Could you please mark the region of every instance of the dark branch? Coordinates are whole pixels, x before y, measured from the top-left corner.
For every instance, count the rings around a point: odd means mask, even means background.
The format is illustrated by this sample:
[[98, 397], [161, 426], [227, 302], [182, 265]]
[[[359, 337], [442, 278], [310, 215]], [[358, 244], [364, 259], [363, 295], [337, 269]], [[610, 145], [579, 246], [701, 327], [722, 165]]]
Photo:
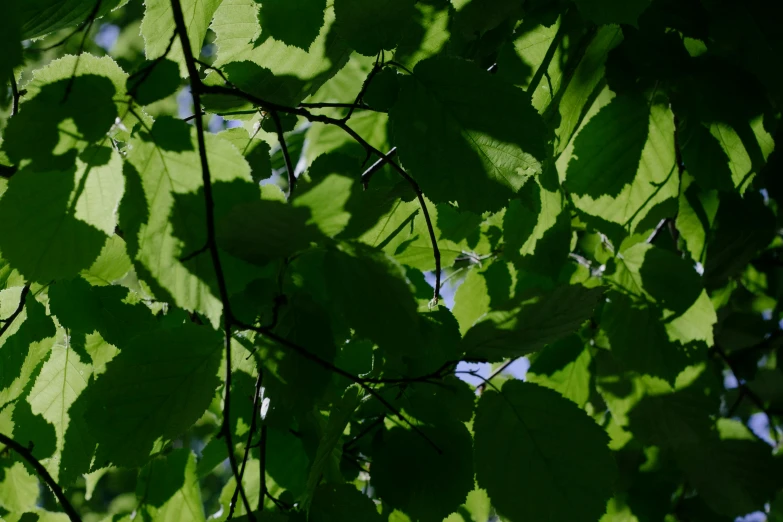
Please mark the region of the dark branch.
[[30, 291], [30, 283], [24, 286], [20, 295], [20, 299], [18, 305], [16, 309], [8, 318], [4, 319], [0, 319], [0, 322], [4, 323], [0, 328], [0, 337], [2, 337], [8, 329], [9, 329], [13, 322], [23, 310], [26, 298]]
[[135, 98], [136, 92], [141, 85], [147, 80], [156, 66], [167, 57], [173, 46], [174, 41], [176, 40], [177, 32], [175, 31], [172, 35], [166, 48], [163, 54], [155, 59], [145, 67], [131, 74], [128, 79], [129, 81], [137, 76], [142, 75], [137, 82], [136, 80], [128, 91], [128, 95]]
[[68, 99], [74, 83], [81, 57], [84, 51], [85, 44], [90, 31], [97, 16], [102, 2], [102, 0], [97, 0], [87, 19], [84, 31], [77, 55], [72, 73], [66, 86], [63, 101], [64, 102]]
[[383, 67], [376, 61], [376, 62], [372, 69], [363, 83], [359, 93], [358, 94], [353, 105], [349, 110], [347, 114], [343, 119], [346, 123], [352, 115], [356, 106], [363, 102], [363, 98], [370, 84], [375, 76]]
[[183, 263], [198, 256], [199, 255], [205, 252], [209, 249], [209, 247], [206, 243], [205, 245], [198, 249], [178, 259], [182, 263]]
[[289, 200], [292, 196], [295, 186], [297, 178], [296, 177], [294, 167], [292, 163], [285, 138], [281, 120], [277, 111], [271, 109], [270, 114], [275, 125], [278, 138], [281, 148], [288, 176], [288, 192], [287, 196]]
[[[200, 114], [195, 120], [204, 192], [207, 235], [207, 244], [210, 252], [223, 310], [226, 366], [224, 384], [224, 400], [222, 432], [227, 446], [229, 462], [248, 516], [252, 522], [256, 521], [242, 484], [235, 456], [230, 426], [231, 384], [232, 376], [231, 339], [232, 317], [228, 292], [219, 254], [216, 238], [214, 216], [214, 202], [205, 139], [205, 132], [202, 118]], [[202, 86], [189, 40], [182, 10], [179, 0], [171, 0], [173, 16], [185, 59], [191, 88], [191, 94], [195, 111], [199, 110], [201, 106], [200, 98]]]
[[[487, 384], [490, 384], [491, 380], [500, 374], [508, 368], [512, 364], [521, 357], [517, 357], [509, 360], [494, 371], [486, 378], [482, 384], [478, 386], [479, 393], [483, 393], [484, 389], [485, 389]], [[470, 374], [478, 377], [484, 379], [471, 371], [469, 371]]]
[[772, 418], [772, 414], [765, 405], [761, 397], [757, 394], [745, 383], [740, 381], [738, 371], [728, 355], [720, 346], [716, 345], [712, 348], [711, 353], [718, 355], [723, 361], [732, 373], [738, 385], [739, 391], [739, 396], [736, 403], [732, 406], [731, 410], [736, 410], [743, 398], [747, 397], [760, 411], [764, 413], [766, 417], [775, 442], [779, 443], [779, 435], [775, 424]]
[[375, 428], [381, 424], [382, 424], [385, 419], [385, 415], [381, 415], [381, 416], [371, 422], [366, 426], [355, 436], [344, 444], [343, 451], [345, 452], [352, 446], [361, 439], [368, 434]]
[[353, 110], [367, 110], [375, 112], [384, 112], [362, 103], [338, 103], [322, 102], [320, 103], [300, 103], [298, 107], [311, 109], [330, 108], [345, 108]]
[[368, 383], [372, 383], [391, 382], [395, 383], [406, 382], [413, 382], [413, 379], [362, 379], [338, 367], [332, 363], [317, 356], [306, 349], [290, 341], [267, 329], [244, 324], [235, 320], [234, 321], [238, 327], [256, 332], [270, 339], [279, 344], [291, 349], [310, 361], [314, 362], [331, 371], [346, 378], [362, 387], [369, 394], [377, 399], [398, 418], [405, 423], [420, 435], [441, 454], [441, 449], [415, 425], [410, 422], [400, 411], [393, 406]]
[[57, 498], [66, 514], [72, 522], [81, 522], [81, 518], [71, 504], [65, 495], [62, 489], [41, 463], [32, 455], [31, 451], [26, 448], [16, 441], [0, 432], [0, 442], [13, 450], [30, 464], [49, 487]]
[[18, 114], [19, 109], [20, 93], [16, 81], [15, 75], [12, 70], [10, 82], [12, 91], [13, 102], [11, 116]]
[[264, 499], [268, 494], [266, 482], [266, 458], [267, 436], [267, 427], [264, 423], [261, 428], [261, 436], [259, 444], [259, 452], [260, 466], [259, 464], [260, 493], [258, 501], [258, 507], [259, 511], [263, 510]]
[[374, 173], [381, 169], [387, 162], [388, 164], [389, 159], [395, 156], [397, 149], [398, 148], [394, 147], [385, 155], [379, 159], [364, 172], [361, 176], [361, 181], [364, 189], [367, 190], [370, 180]]
[[229, 520], [233, 517], [239, 492], [239, 488], [245, 472], [248, 458], [252, 444], [252, 438], [256, 431], [256, 425], [259, 414], [259, 402], [263, 379], [263, 371], [259, 367], [255, 390], [255, 394], [253, 399], [251, 423], [245, 448], [237, 485], [234, 491], [230, 502], [227, 520]]
[[[89, 31], [97, 15], [102, 0], [98, 0], [92, 11], [88, 15], [88, 17], [63, 39], [52, 45], [40, 48], [30, 48], [26, 49], [26, 52], [45, 52], [54, 49], [63, 45], [75, 35], [84, 30]], [[82, 46], [85, 44], [83, 39]]]

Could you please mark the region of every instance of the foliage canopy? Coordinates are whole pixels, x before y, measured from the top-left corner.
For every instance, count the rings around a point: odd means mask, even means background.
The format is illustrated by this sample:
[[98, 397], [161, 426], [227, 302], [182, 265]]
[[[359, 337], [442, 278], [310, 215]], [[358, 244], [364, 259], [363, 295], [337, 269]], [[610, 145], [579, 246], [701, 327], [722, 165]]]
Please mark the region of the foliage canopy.
[[783, 245], [778, 204], [783, 201], [780, 118], [783, 105], [783, 3], [761, 0], [22, 0], [6, 2], [0, 21], [0, 511], [0, 521], [110, 521], [410, 522], [677, 522], [728, 521], [758, 511], [770, 521], [783, 520], [783, 473], [777, 424], [783, 419]]

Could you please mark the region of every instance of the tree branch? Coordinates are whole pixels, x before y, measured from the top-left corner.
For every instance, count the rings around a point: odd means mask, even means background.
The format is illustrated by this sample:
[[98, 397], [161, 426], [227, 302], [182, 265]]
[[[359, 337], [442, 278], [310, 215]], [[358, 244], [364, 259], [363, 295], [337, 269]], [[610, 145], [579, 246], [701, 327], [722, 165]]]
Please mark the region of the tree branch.
[[779, 436], [776, 425], [773, 421], [771, 412], [766, 407], [761, 397], [757, 394], [745, 383], [740, 381], [736, 367], [724, 350], [719, 345], [714, 345], [711, 353], [717, 354], [725, 363], [731, 372], [737, 382], [739, 389], [739, 396], [736, 403], [732, 406], [731, 410], [736, 410], [741, 400], [746, 397], [762, 412], [766, 415], [775, 443], [779, 443]]
[[0, 319], [0, 322], [4, 323], [0, 328], [0, 336], [1, 338], [10, 327], [13, 322], [22, 311], [23, 310], [26, 298], [30, 291], [30, 283], [24, 286], [20, 295], [20, 300], [16, 309], [8, 318], [4, 319]]
[[284, 159], [288, 176], [288, 192], [287, 196], [289, 200], [292, 196], [295, 186], [297, 180], [286, 142], [282, 125], [278, 112], [271, 109], [270, 113], [276, 128], [277, 135]]
[[[479, 393], [483, 393], [484, 389], [485, 389], [487, 384], [490, 384], [490, 381], [508, 368], [512, 364], [516, 361], [521, 358], [521, 356], [509, 360], [499, 367], [488, 376], [484, 381], [484, 382], [477, 387]], [[479, 377], [481, 376], [476, 375], [470, 371], [468, 372], [470, 374]]]
[[[238, 321], [235, 321], [238, 327], [256, 332], [272, 340], [277, 343], [293, 350], [307, 359], [320, 365], [325, 368], [346, 378], [362, 387], [368, 393], [373, 396], [400, 419], [420, 435], [441, 454], [442, 450], [423, 433], [417, 426], [413, 424], [397, 409], [393, 406], [375, 389], [368, 384], [373, 383], [389, 382], [400, 383], [415, 382], [411, 379], [362, 379], [340, 368], [332, 363], [321, 358], [302, 347], [267, 329], [244, 324]], [[423, 376], [422, 380], [428, 378]]]
[[346, 103], [319, 102], [315, 103], [300, 103], [297, 107], [310, 109], [331, 108], [344, 108], [356, 110], [367, 110], [375, 112], [384, 112], [361, 103]]
[[237, 485], [231, 498], [227, 520], [230, 520], [233, 516], [239, 491], [239, 487], [244, 475], [248, 458], [252, 444], [252, 438], [256, 431], [256, 425], [259, 414], [259, 402], [263, 379], [263, 370], [259, 367], [254, 396], [253, 401], [251, 423], [245, 448]]
[[351, 118], [355, 108], [363, 101], [363, 97], [365, 94], [372, 80], [375, 76], [383, 67], [379, 64], [377, 59], [375, 64], [363, 83], [361, 88], [354, 102], [346, 116], [342, 120], [346, 122]]
[[59, 484], [54, 479], [36, 457], [32, 455], [32, 452], [13, 439], [1, 433], [0, 434], [0, 442], [13, 450], [30, 464], [49, 487], [57, 498], [66, 514], [72, 522], [81, 522], [81, 518], [68, 500]]
[[10, 82], [12, 91], [13, 102], [11, 116], [15, 116], [19, 112], [20, 93], [16, 81], [15, 75], [12, 70]]
[[81, 57], [83, 53], [87, 37], [98, 14], [102, 1], [103, 0], [97, 0], [85, 23], [86, 24], [72, 73], [66, 86], [63, 101], [64, 103], [68, 98], [73, 86]]
[[387, 163], [388, 163], [389, 159], [396, 155], [397, 148], [393, 147], [386, 155], [379, 159], [364, 172], [361, 176], [361, 180], [364, 190], [367, 189], [371, 178], [373, 174], [379, 170]]
[[[232, 374], [231, 341], [232, 315], [227, 287], [217, 245], [214, 218], [214, 202], [205, 139], [205, 132], [202, 118], [200, 113], [195, 119], [204, 193], [207, 241], [217, 282], [220, 297], [223, 307], [223, 318], [225, 338], [225, 350], [226, 364], [224, 384], [224, 399], [222, 432], [227, 446], [229, 462], [248, 516], [252, 522], [256, 522], [242, 483], [235, 456], [230, 423], [231, 388]], [[183, 13], [179, 0], [171, 0], [174, 21], [185, 59], [189, 78], [194, 109], [199, 112], [201, 105], [200, 98], [202, 85], [189, 41]]]
[[259, 467], [260, 491], [258, 502], [258, 507], [259, 511], [263, 510], [264, 499], [268, 494], [266, 482], [266, 457], [267, 435], [267, 427], [264, 423], [261, 428], [261, 437], [259, 445], [259, 457], [260, 463]]
[[373, 146], [351, 128], [346, 121], [312, 113], [303, 108], [288, 107], [264, 100], [238, 89], [223, 86], [199, 84], [204, 93], [234, 96], [240, 97], [251, 103], [268, 111], [276, 111], [301, 116], [312, 122], [318, 122], [337, 126], [349, 135], [367, 151], [381, 158], [385, 158], [388, 163], [407, 181], [417, 195], [427, 226], [433, 249], [433, 255], [435, 263], [435, 269], [436, 281], [434, 290], [433, 305], [437, 304], [439, 299], [441, 272], [441, 258], [431, 218], [422, 192], [417, 182], [397, 163], [389, 158], [382, 152]]

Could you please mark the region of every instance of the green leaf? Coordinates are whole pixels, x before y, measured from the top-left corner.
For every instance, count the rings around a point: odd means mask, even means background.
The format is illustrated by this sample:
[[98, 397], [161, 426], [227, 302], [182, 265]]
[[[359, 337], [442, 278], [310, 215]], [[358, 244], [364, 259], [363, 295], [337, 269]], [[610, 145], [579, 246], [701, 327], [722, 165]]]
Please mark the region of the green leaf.
[[725, 279], [737, 273], [764, 248], [773, 240], [775, 227], [773, 214], [758, 194], [748, 194], [745, 198], [723, 193], [716, 218], [716, 226], [707, 246], [707, 261], [703, 268], [706, 287], [714, 287], [724, 283]]
[[81, 275], [90, 285], [99, 286], [109, 285], [120, 280], [130, 271], [132, 264], [130, 259], [127, 253], [125, 241], [119, 236], [115, 234], [109, 237], [102, 249], [98, 257], [90, 267], [82, 271]]
[[285, 258], [299, 251], [307, 249], [312, 241], [318, 241], [321, 236], [315, 227], [307, 225], [309, 214], [306, 209], [293, 207], [279, 201], [257, 200], [234, 206], [220, 221], [217, 226], [218, 244], [228, 252], [237, 257], [251, 263], [263, 265], [273, 260]]
[[478, 484], [487, 491], [492, 503], [500, 514], [511, 520], [597, 520], [604, 511], [611, 494], [617, 472], [612, 454], [607, 447], [608, 437], [590, 417], [554, 391], [533, 384], [511, 380], [506, 382], [500, 392], [489, 389], [480, 398], [475, 423], [475, 458]]
[[690, 362], [689, 354], [686, 348], [669, 340], [661, 312], [653, 307], [635, 305], [631, 299], [619, 293], [612, 293], [604, 311], [602, 326], [605, 331], [612, 349], [612, 353], [621, 364], [629, 370], [661, 378], [672, 384], [680, 373]]
[[[634, 233], [642, 233], [654, 228], [660, 219], [675, 210], [678, 191], [678, 180], [673, 138], [674, 127], [672, 114], [668, 107], [654, 100], [648, 111], [643, 111], [639, 101], [631, 101], [622, 97], [613, 98], [611, 91], [604, 90], [590, 109], [587, 118], [574, 139], [557, 161], [558, 169], [568, 188], [575, 183], [579, 193], [572, 194], [572, 200], [584, 219], [618, 243], [622, 236]], [[622, 151], [622, 158], [618, 159], [617, 170], [601, 152], [608, 149]], [[602, 164], [617, 174], [618, 180], [606, 175], [599, 169]], [[595, 182], [598, 189], [591, 188]], [[641, 145], [641, 156], [638, 152]]]
[[486, 493], [483, 489], [475, 489], [468, 494], [466, 502], [456, 510], [458, 511], [450, 516], [443, 522], [484, 522], [490, 519], [491, 513], [491, 508], [489, 499]]
[[318, 36], [306, 51], [270, 37], [261, 36], [262, 30], [258, 22], [257, 3], [253, 0], [223, 0], [216, 12], [211, 28], [216, 32], [215, 42], [218, 48], [217, 59], [213, 65], [218, 68], [232, 62], [250, 62], [262, 65], [272, 73], [264, 89], [278, 98], [288, 100], [288, 104], [295, 105], [314, 92], [344, 66], [350, 54], [348, 46], [334, 34], [334, 10], [328, 6], [324, 14], [324, 23]]
[[395, 104], [399, 90], [399, 74], [393, 68], [385, 68], [376, 74], [370, 82], [362, 99], [369, 106], [382, 111], [387, 111]]
[[127, 92], [141, 105], [147, 105], [167, 97], [172, 94], [178, 89], [180, 81], [178, 64], [168, 58], [144, 63], [134, 75], [129, 77], [126, 88]]
[[[311, 512], [318, 513], [322, 510], [328, 512], [330, 506], [334, 509], [334, 500], [333, 495], [339, 495], [336, 487], [326, 489], [322, 488], [316, 489], [323, 476], [328, 474], [328, 467], [334, 467], [339, 465], [341, 451], [336, 450], [340, 439], [349, 423], [351, 418], [364, 395], [364, 390], [357, 385], [351, 385], [345, 392], [340, 400], [331, 411], [322, 437], [319, 442], [314, 461], [308, 475], [306, 506], [312, 498]], [[345, 496], [353, 496], [349, 494]]]
[[454, 33], [460, 34], [468, 40], [488, 33], [504, 23], [514, 23], [523, 15], [522, 2], [515, 0], [473, 0], [458, 7], [458, 11], [454, 16]]
[[681, 184], [678, 213], [675, 224], [685, 248], [694, 261], [704, 264], [706, 260], [706, 248], [710, 232], [714, 224], [720, 200], [717, 191], [708, 191], [701, 189], [694, 181], [693, 177], [686, 172], [683, 176]]
[[[259, 18], [262, 30], [261, 38], [270, 37], [288, 45], [294, 46], [307, 51], [318, 36], [324, 21], [324, 11], [326, 7], [326, 0], [262, 0]], [[295, 18], [297, 23], [290, 23]]]
[[414, 15], [414, 0], [381, 0], [374, 2], [364, 2], [360, 0], [335, 0], [334, 5], [338, 33], [351, 47], [361, 54], [368, 56], [373, 56], [384, 50], [393, 50], [400, 38], [400, 31]]
[[80, 278], [58, 282], [49, 289], [49, 304], [52, 315], [56, 316], [61, 325], [69, 329], [72, 338], [78, 338], [78, 334], [85, 335], [97, 331], [105, 341], [120, 347], [137, 335], [156, 329], [158, 326], [150, 310], [142, 304], [130, 304], [122, 301], [129, 295], [127, 289], [118, 286], [100, 287], [92, 287]]
[[12, 78], [14, 68], [22, 64], [24, 60], [22, 52], [20, 19], [19, 21], [17, 13], [18, 8], [13, 4], [9, 4], [3, 16], [0, 20], [0, 46], [4, 51], [0, 57], [0, 81], [5, 82], [11, 79], [16, 82], [16, 78]]
[[[417, 64], [413, 75], [401, 78], [401, 88], [397, 102], [390, 112], [390, 120], [402, 163], [410, 172], [430, 199], [436, 202], [457, 201], [461, 209], [478, 212], [499, 210], [519, 189], [528, 177], [541, 173], [541, 163], [547, 153], [545, 127], [523, 92], [467, 62], [452, 58], [438, 57]], [[507, 118], [496, 118], [502, 112]]]
[[[325, 391], [332, 378], [331, 372], [317, 363], [288, 348], [263, 340], [261, 344], [270, 346], [260, 353], [265, 364], [281, 382], [265, 384], [271, 396], [276, 398], [273, 407], [278, 408], [278, 401], [283, 404], [278, 410], [274, 410], [269, 414], [310, 411]], [[307, 294], [295, 294], [290, 297], [289, 305], [282, 309], [275, 332], [323, 360], [329, 362], [334, 361], [337, 351], [328, 313]]]
[[[145, 53], [148, 60], [159, 58], [165, 54], [171, 40], [175, 39], [167, 56], [171, 60], [179, 64], [180, 73], [183, 77], [187, 75], [187, 69], [181, 45], [179, 38], [174, 38], [175, 32], [175, 24], [170, 0], [146, 0], [145, 5], [145, 11], [140, 30], [145, 42]], [[186, 26], [190, 46], [196, 58], [198, 58], [211, 21], [222, 0], [180, 0], [181, 7]]]
[[[165, 117], [156, 120], [149, 133], [142, 131], [133, 141], [124, 171], [129, 185], [135, 186], [131, 197], [126, 197], [120, 210], [121, 223], [129, 251], [138, 274], [153, 286], [153, 291], [185, 309], [200, 311], [216, 323], [222, 309], [209, 253], [201, 250], [206, 243], [206, 229], [200, 159], [195, 137], [195, 129], [184, 122]], [[215, 135], [206, 135], [206, 144], [216, 207], [215, 218], [218, 222], [235, 204], [258, 199], [259, 193], [252, 183], [248, 164], [233, 145]], [[252, 267], [226, 254], [226, 278], [231, 292], [238, 291], [257, 275]], [[185, 256], [192, 256], [185, 263], [179, 261]]]
[[40, 485], [38, 479], [29, 473], [22, 462], [17, 461], [2, 470], [4, 475], [0, 484], [0, 506], [12, 512], [23, 512], [36, 506], [40, 491]]
[[329, 249], [324, 260], [324, 269], [328, 275], [326, 283], [334, 306], [356, 330], [357, 334], [372, 340], [391, 353], [402, 353], [415, 354], [421, 347], [416, 306], [410, 286], [400, 266], [382, 253], [360, 244], [346, 244], [339, 248]]
[[200, 521], [205, 520], [202, 504], [201, 493], [196, 473], [196, 463], [195, 456], [189, 449], [182, 448], [174, 450], [164, 457], [155, 458], [139, 471], [139, 480], [137, 486], [137, 496], [143, 504], [143, 508], [147, 515], [156, 520], [166, 520], [186, 516], [187, 520]]
[[526, 301], [519, 306], [509, 311], [492, 311], [468, 330], [463, 339], [463, 345], [467, 358], [494, 361], [522, 356], [539, 350], [545, 346], [567, 336], [577, 330], [581, 324], [591, 316], [593, 310], [603, 293], [602, 287], [589, 289], [578, 285], [559, 287], [552, 291]]
[[637, 25], [637, 19], [647, 8], [650, 4], [650, 0], [631, 0], [627, 1], [607, 0], [574, 0], [581, 13], [587, 18], [597, 24], [622, 24]]
[[470, 434], [462, 423], [450, 421], [434, 426], [420, 426], [421, 433], [396, 427], [384, 433], [383, 442], [374, 453], [372, 483], [380, 497], [393, 508], [401, 509], [417, 520], [424, 522], [440, 522], [463, 503], [473, 487], [472, 443]]
[[31, 449], [32, 455], [40, 461], [54, 467], [53, 472], [57, 471], [56, 460], [50, 460], [57, 450], [57, 436], [54, 426], [41, 415], [34, 413], [28, 401], [19, 399], [11, 408], [14, 427], [12, 434], [15, 440]]
[[[123, 191], [119, 154], [112, 151], [105, 156], [105, 162], [96, 166], [78, 162], [77, 166], [64, 171], [35, 171], [28, 169], [17, 172], [0, 201], [0, 218], [13, 233], [0, 237], [0, 249], [14, 267], [31, 280], [43, 282], [75, 276], [82, 270], [89, 268], [98, 257], [109, 235], [114, 230], [115, 210]], [[49, 189], [41, 194], [40, 186], [45, 186]], [[107, 187], [101, 194], [100, 185]], [[96, 149], [95, 154], [104, 155]], [[77, 250], [72, 245], [80, 245]]]
[[[54, 344], [49, 359], [45, 362], [31, 390], [27, 400], [30, 404], [32, 412], [41, 416], [54, 427], [57, 442], [56, 451], [52, 458], [45, 464], [56, 479], [59, 475], [59, 462], [64, 451], [89, 453], [86, 447], [75, 447], [70, 440], [69, 445], [65, 449], [65, 434], [70, 422], [69, 409], [78, 396], [82, 393], [87, 386], [93, 368], [80, 359], [73, 349], [66, 345], [60, 344]], [[84, 458], [90, 459], [91, 455], [85, 453]]]
[[609, 278], [619, 285], [620, 289], [633, 297], [636, 301], [655, 303], [664, 310], [661, 316], [670, 339], [686, 344], [695, 341], [702, 341], [712, 345], [712, 329], [717, 320], [714, 309], [703, 287], [701, 277], [688, 263], [671, 252], [645, 243], [639, 243], [621, 251], [616, 272]]
[[164, 440], [178, 436], [197, 420], [209, 403], [218, 384], [217, 374], [222, 352], [220, 338], [213, 330], [191, 324], [185, 324], [173, 329], [155, 331], [139, 335], [122, 347], [121, 353], [107, 365], [107, 370], [88, 388], [89, 406], [85, 418], [99, 445], [96, 457], [96, 467], [112, 464], [119, 466], [135, 466], [145, 462], [155, 441], [161, 436]]
[[253, 181], [258, 182], [272, 176], [272, 170], [269, 144], [262, 140], [251, 137], [245, 129], [241, 128], [233, 128], [219, 133], [218, 136], [232, 143], [242, 154], [250, 166]]
[[6, 404], [19, 398], [30, 382], [38, 373], [41, 363], [49, 353], [54, 342], [57, 331], [51, 317], [47, 316], [44, 306], [35, 299], [32, 295], [28, 294], [25, 299], [23, 311], [8, 328], [1, 339], [0, 350], [0, 404]]
[[[68, 27], [77, 25], [85, 21], [96, 6], [96, 2], [92, 0], [32, 0], [28, 2], [20, 3], [18, 8], [19, 20], [22, 25], [22, 38], [31, 39]], [[103, 16], [122, 3], [127, 3], [122, 0], [102, 0], [96, 13], [97, 17]]]
[[357, 490], [354, 486], [349, 484], [339, 485], [330, 485], [324, 484], [317, 489], [311, 506], [309, 520], [313, 522], [380, 522], [381, 518], [372, 500]]
[[525, 380], [555, 390], [564, 397], [571, 400], [581, 407], [586, 404], [592, 391], [591, 386], [592, 373], [590, 367], [592, 363], [592, 357], [589, 349], [578, 335], [572, 335], [546, 347], [536, 356], [527, 373]]
[[[723, 435], [721, 438], [715, 437], [711, 440], [701, 439], [698, 445], [690, 445], [677, 453], [677, 459], [689, 482], [698, 492], [707, 505], [718, 514], [733, 517], [763, 509], [764, 504], [772, 499], [775, 493], [781, 486], [781, 461], [772, 455], [769, 446], [751, 436], [740, 437]], [[729, 423], [734, 421], [724, 420]]]
[[615, 199], [622, 191], [625, 186], [631, 184], [635, 178], [645, 143], [648, 137], [648, 107], [646, 102], [641, 96], [628, 95], [615, 97], [595, 115], [589, 121], [579, 133], [574, 142], [574, 148], [566, 175], [566, 188], [574, 194], [598, 199], [605, 194]]
[[690, 387], [670, 393], [646, 396], [630, 411], [629, 418], [631, 431], [644, 443], [657, 445], [662, 447], [688, 450], [691, 447], [697, 446], [712, 436], [713, 425], [710, 416], [716, 413], [718, 408], [717, 400], [694, 387]]

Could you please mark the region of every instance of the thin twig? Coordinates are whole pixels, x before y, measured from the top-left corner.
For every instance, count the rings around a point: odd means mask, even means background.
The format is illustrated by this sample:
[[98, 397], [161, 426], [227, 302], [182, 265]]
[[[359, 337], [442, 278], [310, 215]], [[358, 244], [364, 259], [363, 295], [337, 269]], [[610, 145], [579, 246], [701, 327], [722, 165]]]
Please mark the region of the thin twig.
[[772, 433], [775, 444], [779, 443], [779, 436], [776, 425], [773, 421], [771, 412], [766, 407], [762, 398], [758, 395], [745, 383], [740, 381], [736, 367], [724, 350], [720, 346], [716, 345], [711, 349], [712, 353], [717, 354], [725, 363], [731, 372], [737, 382], [740, 394], [735, 404], [732, 408], [734, 411], [739, 406], [739, 402], [746, 396], [758, 409], [763, 412], [766, 417]]
[[259, 415], [259, 402], [263, 379], [263, 371], [259, 367], [252, 407], [252, 415], [251, 422], [240, 471], [238, 479], [239, 481], [233, 493], [229, 506], [229, 512], [227, 518], [228, 521], [233, 517], [239, 492], [238, 484], [242, 481], [245, 471], [248, 458], [252, 444], [252, 437], [255, 435], [257, 419]]
[[361, 430], [358, 434], [348, 441], [343, 445], [343, 452], [345, 452], [352, 446], [362, 438], [368, 434], [376, 427], [382, 423], [385, 419], [385, 415], [381, 415], [381, 416], [371, 422]]
[[517, 357], [509, 360], [494, 371], [486, 378], [484, 383], [480, 384], [477, 388], [479, 391], [479, 393], [483, 393], [486, 386], [491, 380], [500, 374], [504, 371], [516, 361], [522, 357]]
[[43, 48], [36, 48], [32, 47], [25, 50], [25, 52], [43, 52], [51, 50], [64, 45], [69, 39], [89, 26], [91, 26], [95, 16], [96, 16], [101, 2], [99, 0], [96, 5], [85, 20], [77, 26], [78, 27], [61, 40], [54, 44]]
[[4, 323], [0, 328], [0, 336], [1, 338], [10, 327], [13, 322], [22, 311], [23, 310], [26, 298], [30, 291], [30, 285], [29, 283], [23, 287], [20, 295], [20, 299], [18, 305], [16, 309], [8, 318], [4, 319], [0, 319], [0, 322]]
[[205, 252], [209, 249], [209, 247], [206, 243], [205, 245], [194, 251], [178, 259], [182, 263], [184, 263], [189, 260], [192, 259]]
[[361, 182], [365, 191], [367, 189], [371, 178], [373, 174], [382, 168], [388, 161], [388, 160], [396, 155], [397, 147], [393, 147], [389, 152], [370, 166], [361, 176]]
[[15, 74], [12, 70], [10, 83], [11, 85], [13, 101], [12, 108], [11, 116], [15, 116], [19, 111], [19, 107], [20, 95], [16, 81]]
[[365, 104], [357, 103], [345, 103], [319, 102], [317, 103], [300, 103], [298, 107], [310, 109], [331, 108], [346, 108], [356, 110], [367, 110], [375, 112], [384, 112], [377, 109], [375, 109]]
[[[230, 425], [231, 386], [232, 374], [231, 339], [232, 315], [227, 287], [216, 240], [214, 216], [214, 201], [212, 193], [211, 178], [207, 156], [204, 127], [202, 117], [198, 116], [195, 121], [204, 192], [207, 241], [217, 282], [220, 298], [223, 306], [226, 366], [224, 384], [224, 399], [222, 432], [227, 446], [229, 462], [248, 516], [251, 522], [256, 522], [240, 477], [235, 455]], [[202, 85], [193, 55], [189, 40], [182, 10], [179, 0], [171, 0], [173, 16], [185, 59], [191, 88], [191, 94], [194, 107], [197, 111], [201, 106], [200, 98]]]
[[377, 61], [363, 83], [361, 88], [354, 102], [346, 116], [343, 119], [346, 123], [351, 117], [353, 113], [356, 106], [363, 102], [363, 98], [370, 84], [377, 73], [382, 69], [382, 65], [379, 65]]
[[13, 450], [30, 464], [49, 487], [57, 498], [66, 514], [72, 522], [81, 522], [81, 518], [78, 514], [65, 495], [62, 489], [56, 481], [36, 457], [32, 455], [32, 452], [13, 439], [1, 433], [0, 434], [0, 442]]
[[149, 77], [156, 66], [167, 57], [173, 46], [174, 41], [176, 40], [177, 32], [175, 31], [172, 35], [166, 48], [163, 54], [153, 60], [143, 68], [130, 75], [127, 82], [139, 75], [141, 75], [140, 79], [134, 83], [128, 91], [128, 95], [135, 98], [136, 91]]
[[[362, 387], [368, 393], [377, 399], [397, 417], [420, 435], [442, 455], [442, 450], [415, 425], [408, 420], [398, 409], [393, 406], [375, 389], [368, 384], [371, 382], [400, 382], [401, 380], [362, 379], [313, 354], [304, 348], [267, 329], [244, 324], [235, 320], [238, 327], [256, 332], [282, 345], [295, 351], [307, 359], [312, 361], [348, 379]], [[403, 382], [411, 382], [404, 378]]]
[[86, 24], [73, 69], [72, 73], [66, 86], [63, 101], [64, 103], [68, 98], [73, 86], [81, 57], [83, 53], [86, 41], [87, 38], [99, 11], [102, 1], [103, 0], [97, 0], [86, 21]]
[[393, 60], [388, 60], [390, 61], [386, 61], [384, 65], [390, 65], [402, 70], [406, 72], [411, 75], [413, 75], [412, 71], [402, 64], [398, 62]]
[[275, 125], [278, 138], [281, 148], [288, 176], [288, 192], [287, 196], [289, 200], [292, 196], [295, 186], [297, 180], [285, 138], [281, 120], [277, 111], [271, 109], [270, 114]]
[[[275, 111], [302, 116], [309, 121], [330, 124], [338, 127], [348, 134], [368, 152], [382, 158], [386, 158], [385, 154], [373, 146], [351, 128], [345, 121], [321, 115], [316, 115], [302, 108], [289, 107], [271, 102], [266, 101], [239, 89], [213, 85], [205, 85], [201, 83], [200, 88], [205, 93], [228, 95], [241, 97], [253, 104], [263, 108], [268, 111]], [[437, 243], [431, 218], [422, 192], [417, 182], [397, 163], [387, 158], [387, 162], [407, 181], [417, 195], [425, 219], [433, 249], [436, 279], [432, 304], [436, 305], [439, 299], [441, 268], [440, 252]]]
[[258, 506], [259, 512], [263, 510], [264, 499], [268, 494], [266, 482], [266, 458], [267, 436], [267, 427], [264, 423], [261, 428], [261, 436], [259, 446], [259, 459], [260, 463], [259, 468], [260, 492], [258, 502]]

